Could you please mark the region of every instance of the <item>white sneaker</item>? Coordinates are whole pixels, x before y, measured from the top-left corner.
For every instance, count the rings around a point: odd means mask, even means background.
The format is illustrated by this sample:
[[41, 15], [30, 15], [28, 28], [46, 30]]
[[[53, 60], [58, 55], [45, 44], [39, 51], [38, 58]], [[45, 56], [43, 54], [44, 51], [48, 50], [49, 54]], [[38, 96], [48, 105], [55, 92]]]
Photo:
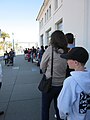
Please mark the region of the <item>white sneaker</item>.
[[57, 115], [55, 113], [54, 117], [57, 118]]

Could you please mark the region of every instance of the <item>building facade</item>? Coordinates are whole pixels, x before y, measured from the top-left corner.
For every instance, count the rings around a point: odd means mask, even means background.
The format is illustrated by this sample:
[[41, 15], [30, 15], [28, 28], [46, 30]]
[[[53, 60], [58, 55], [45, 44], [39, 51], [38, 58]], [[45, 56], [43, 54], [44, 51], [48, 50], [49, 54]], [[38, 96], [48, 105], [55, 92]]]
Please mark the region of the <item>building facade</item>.
[[[65, 33], [66, 33], [70, 32], [74, 34], [75, 40], [75, 45], [77, 46], [81, 46], [85, 47], [88, 51], [90, 54], [90, 46], [89, 48], [90, 42], [90, 33], [89, 35], [90, 29], [90, 0], [44, 0], [43, 4], [39, 12], [36, 20], [39, 21], [39, 38], [40, 46], [43, 45], [45, 45], [44, 46], [49, 44], [50, 40], [51, 33], [56, 30], [61, 30]], [[90, 59], [87, 65], [90, 69]]]

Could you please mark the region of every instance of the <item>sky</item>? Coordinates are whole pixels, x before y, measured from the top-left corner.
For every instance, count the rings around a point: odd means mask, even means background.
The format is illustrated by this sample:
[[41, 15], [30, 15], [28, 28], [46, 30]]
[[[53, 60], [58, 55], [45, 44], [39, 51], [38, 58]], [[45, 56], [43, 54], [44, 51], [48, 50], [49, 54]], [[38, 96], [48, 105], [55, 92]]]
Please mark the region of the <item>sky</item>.
[[[44, 0], [0, 0], [0, 27], [1, 31], [8, 33], [12, 37], [9, 39], [11, 39], [14, 37], [15, 42], [16, 41], [23, 42], [37, 42], [39, 39], [39, 23], [40, 22], [36, 21], [37, 16], [42, 5]], [[12, 34], [13, 32], [14, 34], [14, 35], [13, 37]]]

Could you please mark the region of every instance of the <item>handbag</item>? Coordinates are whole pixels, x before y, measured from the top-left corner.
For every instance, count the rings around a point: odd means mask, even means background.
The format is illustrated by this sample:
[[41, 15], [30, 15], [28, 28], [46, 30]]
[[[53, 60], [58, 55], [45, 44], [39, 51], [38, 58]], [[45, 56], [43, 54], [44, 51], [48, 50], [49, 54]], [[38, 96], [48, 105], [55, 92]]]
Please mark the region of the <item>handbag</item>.
[[8, 57], [6, 54], [4, 58], [7, 59]]
[[52, 86], [52, 82], [53, 70], [53, 47], [52, 50], [52, 55], [51, 68], [51, 77], [50, 78], [46, 78], [46, 75], [44, 74], [39, 84], [38, 89], [42, 92], [46, 93], [50, 91], [48, 90], [50, 90]]
[[2, 83], [1, 81], [0, 84], [0, 88], [1, 90]]

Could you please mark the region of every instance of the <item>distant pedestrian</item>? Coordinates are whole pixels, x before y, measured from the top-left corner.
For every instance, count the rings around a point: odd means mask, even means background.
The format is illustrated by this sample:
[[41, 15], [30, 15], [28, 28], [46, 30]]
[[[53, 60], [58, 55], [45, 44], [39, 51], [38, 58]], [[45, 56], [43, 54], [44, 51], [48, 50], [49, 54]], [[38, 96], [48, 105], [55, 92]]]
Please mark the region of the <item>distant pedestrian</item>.
[[65, 79], [62, 90], [61, 91], [58, 98], [58, 105], [60, 117], [65, 120], [66, 120], [67, 117], [67, 120], [90, 120], [90, 70], [87, 70], [85, 66], [86, 63], [89, 57], [89, 55], [85, 48], [81, 47], [76, 47], [72, 48], [67, 54], [62, 54], [61, 57], [68, 60], [67, 61], [67, 62], [69, 66], [69, 68], [76, 70], [71, 72], [71, 76]]
[[7, 65], [8, 61], [8, 53], [6, 49], [6, 52], [4, 54], [5, 65]]
[[36, 47], [35, 49], [33, 45], [31, 52], [31, 57], [32, 63], [33, 63], [36, 57], [36, 53], [37, 55], [36, 51]]
[[44, 46], [42, 45], [39, 52], [40, 62], [41, 62], [42, 57], [44, 52], [45, 52]]
[[10, 58], [10, 62], [12, 65], [13, 66], [14, 59], [15, 53], [13, 49], [11, 49], [11, 51], [9, 53]]
[[[41, 63], [42, 57], [45, 51], [44, 46], [42, 45], [39, 52], [39, 65]], [[42, 70], [40, 68], [40, 74], [42, 74]]]
[[31, 56], [31, 51], [28, 47], [28, 62], [30, 62]]
[[24, 56], [26, 61], [28, 58], [27, 56], [28, 52], [27, 47], [24, 51]]
[[48, 47], [48, 46], [47, 44], [45, 47], [45, 51]]

